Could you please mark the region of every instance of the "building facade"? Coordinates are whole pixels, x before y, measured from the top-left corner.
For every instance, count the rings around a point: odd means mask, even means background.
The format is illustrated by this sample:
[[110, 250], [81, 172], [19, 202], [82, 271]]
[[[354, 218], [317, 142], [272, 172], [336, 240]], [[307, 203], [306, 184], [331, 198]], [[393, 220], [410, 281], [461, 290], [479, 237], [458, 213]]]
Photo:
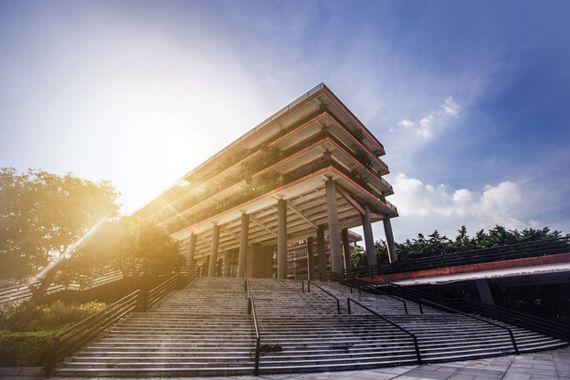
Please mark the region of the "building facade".
[[[287, 271], [288, 278], [297, 279], [306, 279], [310, 277], [319, 279], [320, 271], [318, 260], [314, 260], [311, 268], [309, 261], [309, 252], [313, 253], [318, 251], [318, 247], [317, 242], [312, 239], [307, 239], [289, 244], [288, 248]], [[356, 243], [362, 240], [361, 236], [351, 231], [348, 231], [348, 237], [349, 247], [343, 247], [343, 261], [345, 264], [345, 268], [352, 268], [351, 256], [356, 246]], [[330, 252], [330, 241], [327, 236], [325, 240], [326, 272], [330, 272], [332, 262]], [[312, 244], [312, 247], [309, 247], [309, 240]]]
[[[325, 239], [330, 243], [330, 271], [341, 272], [347, 268], [350, 255], [349, 228], [363, 226], [365, 245], [370, 266], [377, 264], [371, 222], [383, 221], [391, 261], [396, 260], [390, 219], [398, 215], [397, 208], [385, 199], [393, 193], [392, 186], [382, 178], [388, 171], [388, 166], [379, 158], [386, 153], [383, 146], [337, 97], [324, 84], [320, 84], [269, 118], [189, 173], [164, 193], [137, 212], [138, 216], [152, 220], [181, 242], [181, 248], [191, 264], [203, 265], [204, 273], [210, 276], [223, 275], [287, 278], [288, 247], [293, 242], [306, 240], [316, 247], [316, 252], [308, 252], [307, 262], [315, 261], [322, 270], [326, 270]], [[276, 255], [276, 270], [273, 269], [273, 256]]]

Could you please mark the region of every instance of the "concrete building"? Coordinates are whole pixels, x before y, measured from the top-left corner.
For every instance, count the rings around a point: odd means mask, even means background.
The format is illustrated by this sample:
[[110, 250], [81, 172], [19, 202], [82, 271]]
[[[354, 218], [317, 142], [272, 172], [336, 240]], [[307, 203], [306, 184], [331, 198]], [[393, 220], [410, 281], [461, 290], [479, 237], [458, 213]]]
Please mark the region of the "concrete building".
[[[383, 221], [391, 261], [396, 261], [390, 218], [398, 216], [397, 209], [385, 198], [393, 193], [392, 186], [382, 178], [388, 171], [388, 167], [380, 158], [385, 152], [383, 146], [357, 118], [324, 84], [320, 84], [276, 113], [189, 173], [159, 197], [137, 212], [139, 216], [153, 220], [181, 242], [182, 250], [192, 264], [202, 265], [206, 275], [242, 276], [244, 272], [251, 277], [268, 277], [287, 278], [287, 245], [298, 240], [314, 239], [317, 249], [307, 259], [322, 262], [326, 261], [324, 240], [328, 237], [330, 244], [330, 271], [341, 272], [347, 267], [342, 251], [349, 251], [348, 229], [362, 225], [369, 264], [376, 265], [376, 254], [371, 224], [377, 221]], [[273, 253], [276, 252], [276, 274], [273, 269]]]
[[[297, 279], [306, 279], [310, 276], [313, 278], [319, 278], [320, 270], [318, 266], [319, 263], [314, 260], [311, 263], [309, 259], [309, 253], [317, 252], [318, 247], [317, 242], [310, 238], [288, 244], [287, 272], [288, 278]], [[348, 238], [349, 246], [345, 249], [343, 246], [343, 261], [346, 267], [351, 268], [351, 263], [346, 260], [350, 260], [352, 252], [356, 246], [356, 242], [363, 240], [361, 236], [351, 231], [348, 231]], [[328, 238], [325, 238], [326, 271], [330, 271], [332, 262], [330, 252], [330, 242]], [[312, 247], [309, 247], [309, 242], [312, 242]], [[348, 257], [344, 252], [349, 252]]]

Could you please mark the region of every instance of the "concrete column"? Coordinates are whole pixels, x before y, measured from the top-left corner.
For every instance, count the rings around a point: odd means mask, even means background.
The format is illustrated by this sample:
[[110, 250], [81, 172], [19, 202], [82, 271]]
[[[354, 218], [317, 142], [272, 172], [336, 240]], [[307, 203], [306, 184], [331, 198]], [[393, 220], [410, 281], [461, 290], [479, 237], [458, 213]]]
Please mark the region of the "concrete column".
[[282, 279], [286, 278], [287, 268], [287, 205], [287, 201], [283, 199], [278, 199], [278, 225], [277, 248], [277, 279]]
[[329, 235], [329, 239], [331, 258], [332, 272], [337, 273], [342, 273], [343, 269], [341, 244], [340, 239], [340, 226], [338, 214], [336, 190], [336, 184], [333, 179], [326, 180], [326, 192], [328, 213]]
[[247, 253], [248, 242], [249, 228], [249, 215], [245, 213], [242, 213], [241, 218], [241, 225], [240, 242], [238, 262], [237, 275], [239, 277], [243, 277], [244, 275], [245, 266]]
[[479, 279], [475, 281], [479, 295], [480, 299], [481, 299], [482, 303], [495, 306], [495, 304], [493, 296], [487, 280], [483, 279]]
[[350, 245], [349, 238], [349, 233], [347, 228], [343, 228], [341, 232], [342, 242], [344, 254], [344, 257], [345, 269], [347, 273], [351, 271], [352, 269], [352, 262]]
[[307, 253], [308, 275], [308, 279], [310, 280], [314, 280], [316, 279], [315, 272], [315, 268], [314, 251], [313, 247], [314, 241], [313, 237], [309, 237], [307, 240]]
[[367, 256], [367, 262], [368, 266], [377, 266], [377, 258], [376, 249], [373, 236], [371, 221], [370, 209], [368, 204], [364, 204], [364, 209], [365, 213], [362, 217], [362, 223], [364, 235], [365, 245]]
[[190, 237], [189, 246], [188, 265], [191, 266], [195, 265], [195, 257], [194, 259], [195, 254], [195, 250], [197, 238], [197, 235], [193, 232]]
[[230, 275], [230, 265], [231, 255], [231, 251], [226, 251], [224, 255], [224, 265], [223, 276], [225, 277], [229, 277]]
[[393, 263], [397, 261], [397, 256], [395, 248], [395, 244], [392, 230], [390, 218], [384, 218], [383, 220], [383, 224], [385, 233], [389, 263]]
[[327, 259], [325, 249], [325, 230], [324, 225], [319, 225], [317, 231], [317, 250], [319, 270], [319, 279], [323, 281], [327, 279]]
[[218, 224], [214, 224], [210, 257], [208, 269], [208, 277], [212, 277], [215, 276], [217, 267], [217, 258], [218, 246], [219, 242], [220, 228]]

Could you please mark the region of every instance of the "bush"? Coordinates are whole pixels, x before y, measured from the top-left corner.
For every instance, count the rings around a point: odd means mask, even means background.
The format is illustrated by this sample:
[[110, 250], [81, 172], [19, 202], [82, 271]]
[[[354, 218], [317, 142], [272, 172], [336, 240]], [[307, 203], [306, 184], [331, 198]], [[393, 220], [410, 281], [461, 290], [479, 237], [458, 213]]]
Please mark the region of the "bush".
[[43, 364], [42, 359], [43, 355], [50, 346], [55, 332], [51, 331], [16, 332], [0, 331], [0, 366], [38, 366]]
[[18, 331], [43, 330], [56, 330], [77, 322], [103, 309], [107, 305], [102, 302], [93, 301], [85, 303], [71, 303], [67, 304], [58, 300], [48, 305], [37, 305], [28, 301], [15, 304], [10, 304], [0, 307], [0, 325], [2, 329], [8, 330], [13, 332]]

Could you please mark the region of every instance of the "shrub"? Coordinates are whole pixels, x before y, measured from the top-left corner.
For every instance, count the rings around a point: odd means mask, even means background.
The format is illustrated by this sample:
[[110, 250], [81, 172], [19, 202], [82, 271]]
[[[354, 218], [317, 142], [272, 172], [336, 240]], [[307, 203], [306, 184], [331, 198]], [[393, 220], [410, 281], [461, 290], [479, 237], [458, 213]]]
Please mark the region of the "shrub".
[[62, 328], [70, 324], [75, 323], [103, 309], [107, 305], [102, 302], [93, 301], [85, 303], [71, 303], [67, 304], [59, 300], [47, 305], [37, 305], [31, 302], [23, 302], [15, 304], [10, 304], [0, 307], [0, 325], [3, 329], [13, 331], [48, 330], [53, 330]]
[[38, 366], [43, 364], [42, 359], [43, 355], [50, 346], [55, 333], [52, 331], [42, 331], [16, 332], [0, 331], [0, 366]]

